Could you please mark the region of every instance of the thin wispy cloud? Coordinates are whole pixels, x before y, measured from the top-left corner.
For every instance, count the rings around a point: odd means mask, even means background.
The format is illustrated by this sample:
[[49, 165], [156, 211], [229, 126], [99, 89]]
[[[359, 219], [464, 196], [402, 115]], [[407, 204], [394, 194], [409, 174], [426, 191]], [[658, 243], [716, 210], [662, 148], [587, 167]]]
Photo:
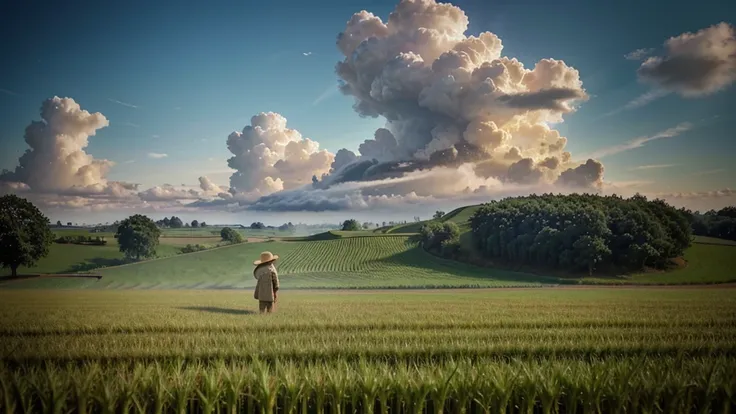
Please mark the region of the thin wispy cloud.
[[16, 96], [20, 96], [20, 94], [16, 92], [6, 89], [0, 88], [0, 93], [2, 93], [8, 95]]
[[694, 176], [698, 176], [711, 175], [720, 173], [725, 172], [725, 169], [723, 168], [719, 168], [721, 169], [717, 169], [702, 171], [691, 174]]
[[638, 171], [647, 170], [660, 169], [671, 168], [677, 166], [677, 164], [654, 164], [650, 165], [643, 165], [631, 168], [630, 171]]
[[692, 129], [693, 125], [686, 122], [680, 124], [675, 127], [662, 131], [650, 136], [645, 136], [639, 137], [622, 144], [604, 148], [580, 158], [585, 159], [599, 159], [634, 149], [642, 147], [647, 143], [656, 140], [675, 137], [688, 130]]
[[110, 98], [108, 98], [109, 101], [123, 106], [135, 109], [139, 108], [137, 107], [139, 106], [135, 105], [117, 100]]
[[154, 159], [160, 159], [168, 157], [168, 154], [162, 153], [147, 153], [148, 157]]
[[654, 184], [654, 181], [642, 180], [634, 180], [630, 181], [621, 181], [609, 182], [605, 183], [607, 187], [620, 188], [634, 188], [641, 187], [649, 185]]
[[312, 106], [317, 105], [323, 101], [329, 98], [338, 94], [339, 90], [335, 84], [331, 85], [327, 88], [313, 101]]
[[122, 122], [121, 125], [122, 125], [134, 128], [138, 128], [141, 126], [137, 124], [136, 124], [126, 121], [124, 122]]
[[136, 162], [136, 160], [134, 159], [130, 160], [128, 160], [122, 163], [123, 164], [131, 164]]
[[312, 52], [303, 52], [303, 54], [302, 52], [303, 56], [308, 56], [312, 55]]
[[654, 101], [663, 97], [667, 96], [670, 92], [665, 90], [653, 90], [643, 94], [632, 100], [623, 106], [618, 108], [603, 115], [602, 117], [606, 117], [614, 115], [624, 111], [631, 110], [642, 107]]
[[663, 97], [669, 94], [669, 91], [661, 90], [654, 90], [646, 93], [642, 95], [627, 103], [623, 108], [625, 110], [629, 110], [641, 107], [650, 103], [655, 100]]
[[651, 55], [654, 50], [653, 48], [642, 48], [633, 51], [624, 55], [625, 59], [630, 60], [641, 60], [646, 57], [650, 55]]

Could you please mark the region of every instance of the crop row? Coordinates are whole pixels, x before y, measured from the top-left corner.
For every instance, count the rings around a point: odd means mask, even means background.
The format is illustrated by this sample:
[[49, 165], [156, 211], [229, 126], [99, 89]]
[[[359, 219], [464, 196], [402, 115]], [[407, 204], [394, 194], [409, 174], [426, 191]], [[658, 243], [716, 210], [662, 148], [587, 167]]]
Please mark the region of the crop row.
[[435, 331], [330, 332], [320, 335], [313, 335], [307, 332], [286, 332], [250, 335], [210, 333], [186, 334], [118, 334], [43, 336], [35, 337], [13, 336], [5, 337], [0, 345], [0, 354], [7, 360], [55, 360], [165, 358], [185, 357], [190, 358], [243, 358], [255, 355], [265, 358], [322, 359], [370, 357], [376, 359], [443, 359], [456, 356], [547, 357], [587, 358], [598, 355], [654, 355], [659, 354], [708, 355], [736, 355], [736, 331], [673, 331], [579, 330], [521, 331], [501, 332], [469, 330]]
[[88, 364], [80, 366], [54, 365], [14, 368], [0, 366], [1, 407], [6, 412], [135, 412], [270, 413], [356, 413], [462, 413], [519, 412], [523, 413], [590, 412], [727, 412], [736, 408], [736, 360], [724, 358], [685, 359], [669, 358], [633, 358], [590, 361], [454, 361], [433, 365], [391, 365], [361, 361], [355, 363], [336, 361], [327, 364], [267, 363], [255, 360], [246, 364], [217, 361], [209, 364], [187, 363]]
[[[284, 257], [280, 265], [281, 273], [323, 272], [346, 271], [350, 272], [361, 271], [369, 271], [391, 266], [383, 260], [391, 256], [409, 250], [405, 238], [393, 237], [383, 237], [375, 238], [357, 237], [304, 243], [300, 243], [299, 248], [292, 251], [290, 255]], [[404, 267], [396, 265], [394, 267]]]

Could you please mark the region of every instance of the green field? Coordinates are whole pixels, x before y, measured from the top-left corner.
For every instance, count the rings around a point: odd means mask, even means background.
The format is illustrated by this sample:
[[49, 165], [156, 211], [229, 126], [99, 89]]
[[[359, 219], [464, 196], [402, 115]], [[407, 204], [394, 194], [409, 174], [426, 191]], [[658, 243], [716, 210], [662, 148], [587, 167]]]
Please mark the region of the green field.
[[663, 288], [570, 288], [566, 289], [354, 292], [314, 291], [283, 292], [274, 315], [255, 315], [256, 303], [248, 291], [0, 291], [0, 356], [0, 383], [6, 391], [0, 408], [12, 412], [24, 409], [63, 412], [97, 411], [200, 412], [273, 412], [355, 412], [462, 412], [680, 412], [735, 409], [736, 298], [729, 289]]
[[[692, 284], [736, 281], [736, 247], [727, 244], [695, 243], [686, 253], [687, 266], [666, 272], [636, 274], [627, 277], [587, 278], [563, 278], [492, 268], [479, 267], [439, 258], [424, 251], [412, 242], [411, 236], [365, 232], [333, 232], [290, 240], [228, 246], [187, 255], [175, 255], [183, 243], [197, 243], [195, 238], [163, 238], [159, 250], [170, 254], [165, 258], [121, 266], [97, 269], [93, 272], [102, 276], [101, 280], [80, 279], [76, 280], [30, 279], [0, 285], [7, 288], [53, 287], [136, 288], [238, 288], [254, 286], [255, 281], [251, 274], [253, 260], [264, 250], [270, 250], [282, 257], [278, 265], [282, 286], [287, 289], [294, 288], [430, 288], [453, 287], [518, 287], [577, 283], [590, 284]], [[80, 272], [98, 267], [118, 265], [122, 258], [115, 245], [100, 246], [54, 245], [50, 256], [39, 262], [36, 272], [61, 273]], [[173, 244], [163, 244], [170, 239]]]

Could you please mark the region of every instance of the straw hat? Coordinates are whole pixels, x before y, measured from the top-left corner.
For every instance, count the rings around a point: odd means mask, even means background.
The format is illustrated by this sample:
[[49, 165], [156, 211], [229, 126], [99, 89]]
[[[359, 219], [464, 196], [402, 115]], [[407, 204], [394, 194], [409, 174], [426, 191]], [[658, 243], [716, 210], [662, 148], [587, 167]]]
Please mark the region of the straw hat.
[[276, 260], [280, 257], [277, 255], [275, 255], [268, 251], [267, 251], [260, 253], [260, 260], [258, 260], [254, 261], [254, 265], [259, 265], [259, 264], [271, 262]]

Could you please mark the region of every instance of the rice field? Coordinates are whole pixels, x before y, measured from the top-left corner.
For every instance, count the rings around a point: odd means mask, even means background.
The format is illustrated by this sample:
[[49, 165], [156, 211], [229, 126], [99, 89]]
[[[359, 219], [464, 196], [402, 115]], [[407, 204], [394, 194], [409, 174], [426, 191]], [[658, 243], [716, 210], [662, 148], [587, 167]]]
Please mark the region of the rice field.
[[397, 291], [284, 291], [274, 315], [258, 315], [250, 291], [117, 291], [0, 291], [0, 381], [3, 393], [0, 408], [6, 412], [119, 412], [338, 413], [371, 412], [390, 413], [593, 412], [727, 412], [736, 408], [736, 297], [731, 289], [661, 288], [572, 288], [552, 289]]

